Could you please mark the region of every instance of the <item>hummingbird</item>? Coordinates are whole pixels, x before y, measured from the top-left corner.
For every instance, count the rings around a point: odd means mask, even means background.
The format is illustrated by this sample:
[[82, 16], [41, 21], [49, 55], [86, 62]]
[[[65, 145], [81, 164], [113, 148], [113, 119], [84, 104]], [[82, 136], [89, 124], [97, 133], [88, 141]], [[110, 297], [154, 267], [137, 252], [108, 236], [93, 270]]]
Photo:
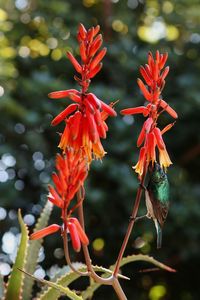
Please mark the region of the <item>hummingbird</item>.
[[168, 179], [166, 174], [159, 164], [155, 162], [153, 166], [149, 166], [149, 181], [147, 186], [145, 189], [145, 199], [147, 210], [147, 212], [146, 217], [147, 217], [153, 220], [156, 228], [157, 234], [157, 248], [161, 248], [162, 240], [162, 229], [168, 213], [169, 207], [169, 184]]

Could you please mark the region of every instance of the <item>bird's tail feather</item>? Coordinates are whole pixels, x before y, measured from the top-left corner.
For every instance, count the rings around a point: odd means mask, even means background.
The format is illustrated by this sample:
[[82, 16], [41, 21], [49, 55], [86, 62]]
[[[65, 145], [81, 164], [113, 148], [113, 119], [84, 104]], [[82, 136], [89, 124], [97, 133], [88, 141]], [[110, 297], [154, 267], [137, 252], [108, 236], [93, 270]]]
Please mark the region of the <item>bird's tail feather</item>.
[[162, 244], [162, 230], [160, 225], [157, 220], [154, 220], [157, 233], [157, 247], [158, 249], [161, 248]]

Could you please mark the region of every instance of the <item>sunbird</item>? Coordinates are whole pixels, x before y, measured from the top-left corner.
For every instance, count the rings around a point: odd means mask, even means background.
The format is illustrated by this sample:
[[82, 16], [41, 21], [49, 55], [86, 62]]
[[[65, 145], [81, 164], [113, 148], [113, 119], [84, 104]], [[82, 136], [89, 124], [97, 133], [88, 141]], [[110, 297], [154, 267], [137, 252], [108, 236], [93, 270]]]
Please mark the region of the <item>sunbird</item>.
[[149, 172], [149, 181], [147, 186], [145, 189], [145, 199], [147, 210], [146, 218], [147, 217], [153, 219], [156, 228], [157, 234], [157, 248], [161, 248], [162, 240], [162, 229], [168, 213], [169, 207], [169, 184], [167, 176], [163, 169], [161, 168], [159, 164], [155, 162], [153, 167], [150, 166], [148, 170]]

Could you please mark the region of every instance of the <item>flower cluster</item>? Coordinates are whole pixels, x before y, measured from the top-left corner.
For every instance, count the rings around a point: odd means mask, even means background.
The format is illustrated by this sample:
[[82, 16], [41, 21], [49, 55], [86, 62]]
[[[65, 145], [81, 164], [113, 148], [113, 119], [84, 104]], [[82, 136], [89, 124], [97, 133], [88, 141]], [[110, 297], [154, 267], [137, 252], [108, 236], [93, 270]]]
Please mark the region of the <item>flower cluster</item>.
[[[63, 226], [53, 224], [39, 231], [33, 233], [29, 239], [38, 239], [55, 232], [60, 231], [63, 237], [69, 232], [74, 250], [79, 251], [81, 247], [81, 243], [86, 246], [89, 242], [88, 239], [78, 220], [71, 216], [75, 209], [81, 204], [84, 199], [84, 182], [88, 174], [88, 167], [93, 158], [102, 158], [105, 153], [100, 138], [106, 138], [106, 133], [108, 129], [106, 122], [107, 116], [117, 116], [113, 107], [115, 103], [108, 105], [99, 99], [92, 93], [87, 92], [91, 79], [99, 72], [102, 67], [101, 61], [106, 53], [106, 48], [100, 49], [102, 44], [102, 35], [98, 34], [100, 26], [92, 27], [87, 32], [84, 26], [80, 24], [77, 37], [80, 47], [81, 65], [76, 59], [71, 52], [67, 52], [67, 56], [73, 65], [79, 76], [73, 76], [81, 87], [81, 90], [72, 89], [50, 93], [49, 97], [55, 99], [68, 97], [75, 102], [68, 106], [59, 114], [54, 118], [51, 124], [55, 126], [64, 121], [66, 125], [60, 140], [59, 146], [62, 150], [62, 155], [58, 154], [56, 160], [56, 166], [57, 172], [52, 174], [52, 180], [55, 186], [49, 185], [49, 191], [48, 200], [61, 209], [61, 217], [63, 221]], [[79, 198], [75, 205], [72, 205], [74, 197], [79, 190]]]
[[[64, 155], [57, 154], [56, 163], [57, 174], [55, 171], [52, 175], [52, 179], [55, 187], [49, 184], [49, 191], [48, 200], [58, 207], [62, 209], [62, 217], [64, 225], [69, 232], [71, 237], [73, 247], [75, 251], [80, 251], [81, 245], [81, 241], [85, 246], [89, 243], [88, 239], [81, 226], [79, 222], [76, 218], [71, 217], [71, 215], [74, 210], [81, 203], [77, 203], [77, 204], [70, 208], [70, 205], [74, 197], [77, 192], [82, 186], [83, 189], [83, 184], [88, 174], [88, 167], [87, 161], [80, 151], [76, 152], [72, 149], [67, 149]], [[38, 239], [53, 233], [60, 230], [62, 231], [62, 227], [56, 224], [54, 224], [34, 233], [30, 237], [30, 239]]]
[[77, 72], [80, 76], [74, 76], [75, 79], [81, 87], [81, 92], [75, 89], [71, 89], [49, 93], [49, 97], [55, 99], [63, 98], [67, 97], [76, 103], [70, 105], [52, 120], [52, 125], [54, 126], [58, 124], [63, 120], [66, 124], [60, 140], [59, 146], [64, 152], [67, 147], [71, 147], [76, 151], [82, 148], [90, 163], [93, 158], [101, 159], [105, 154], [100, 138], [106, 138], [106, 132], [109, 130], [102, 116], [104, 112], [111, 116], [116, 116], [116, 113], [114, 109], [99, 99], [94, 93], [87, 93], [91, 79], [101, 70], [102, 66], [101, 62], [106, 53], [106, 48], [100, 49], [102, 44], [102, 35], [98, 33], [100, 28], [99, 26], [93, 27], [87, 31], [84, 26], [80, 23], [77, 37], [79, 44], [81, 63], [78, 62], [71, 52], [67, 52], [68, 57]]
[[138, 79], [138, 84], [143, 95], [146, 101], [148, 101], [146, 106], [142, 106], [133, 108], [124, 109], [120, 112], [124, 115], [143, 114], [143, 116], [147, 118], [143, 125], [142, 129], [139, 135], [137, 142], [137, 146], [141, 147], [140, 152], [139, 159], [136, 165], [133, 167], [140, 177], [141, 177], [144, 171], [145, 166], [152, 162], [152, 165], [157, 160], [156, 149], [158, 149], [159, 153], [159, 162], [161, 167], [166, 169], [172, 163], [170, 159], [162, 136], [167, 131], [175, 124], [173, 123], [169, 124], [162, 130], [159, 129], [157, 124], [158, 118], [162, 112], [166, 111], [169, 114], [175, 119], [178, 117], [177, 114], [172, 107], [169, 106], [162, 98], [161, 93], [165, 85], [165, 79], [169, 71], [169, 67], [164, 67], [168, 56], [167, 53], [161, 55], [158, 50], [154, 59], [151, 51], [148, 55], [148, 64], [140, 67], [140, 72], [145, 82], [145, 83], [140, 79]]

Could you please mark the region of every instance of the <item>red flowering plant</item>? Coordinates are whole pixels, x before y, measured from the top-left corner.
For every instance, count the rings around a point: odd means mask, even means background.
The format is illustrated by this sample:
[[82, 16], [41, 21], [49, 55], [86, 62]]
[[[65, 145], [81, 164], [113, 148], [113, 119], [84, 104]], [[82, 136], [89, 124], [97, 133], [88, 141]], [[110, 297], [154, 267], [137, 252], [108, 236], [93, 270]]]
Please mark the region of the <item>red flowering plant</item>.
[[[105, 152], [101, 143], [101, 138], [106, 138], [106, 133], [108, 129], [106, 122], [107, 116], [117, 116], [113, 107], [115, 103], [112, 102], [108, 105], [98, 98], [95, 94], [88, 92], [89, 87], [91, 80], [101, 69], [102, 65], [101, 61], [106, 53], [106, 47], [100, 50], [102, 43], [102, 36], [99, 32], [100, 26], [93, 27], [88, 30], [80, 23], [77, 37], [79, 44], [81, 62], [79, 63], [72, 53], [68, 51], [67, 55], [72, 64], [79, 75], [73, 76], [80, 86], [80, 91], [73, 89], [64, 90], [50, 93], [49, 97], [55, 99], [64, 98], [66, 97], [75, 102], [66, 107], [60, 114], [53, 119], [52, 124], [54, 127], [64, 120], [65, 127], [60, 139], [59, 146], [62, 150], [62, 154], [57, 154], [56, 161], [56, 171], [52, 175], [53, 185], [49, 185], [49, 189], [48, 200], [61, 210], [61, 218], [64, 225], [53, 224], [31, 234], [30, 239], [35, 240], [60, 231], [63, 239], [63, 244], [66, 260], [71, 269], [79, 275], [90, 276], [97, 284], [111, 285], [114, 289], [119, 299], [123, 300], [127, 299], [124, 292], [121, 287], [118, 277], [127, 278], [119, 274], [119, 269], [124, 252], [136, 218], [142, 192], [142, 185], [144, 181], [148, 166], [151, 161], [152, 165], [157, 160], [156, 149], [159, 149], [159, 159], [161, 167], [166, 168], [171, 164], [162, 135], [172, 127], [174, 123], [167, 125], [162, 131], [158, 127], [158, 118], [162, 112], [167, 111], [172, 117], [177, 118], [176, 112], [161, 98], [161, 94], [169, 68], [164, 66], [167, 58], [167, 54], [161, 54], [157, 51], [155, 60], [150, 52], [148, 59], [148, 65], [139, 69], [148, 87], [138, 78], [138, 84], [145, 98], [149, 102], [146, 106], [124, 109], [121, 114], [133, 114], [142, 113], [147, 119], [144, 124], [137, 142], [138, 147], [142, 147], [140, 151], [139, 161], [134, 168], [139, 175], [140, 183], [127, 231], [116, 262], [114, 271], [103, 268], [99, 269], [93, 266], [91, 260], [88, 248], [89, 240], [85, 232], [84, 224], [83, 203], [85, 196], [84, 183], [88, 175], [89, 167], [93, 159], [102, 159], [105, 154]], [[67, 232], [71, 238], [73, 249], [79, 253], [82, 245], [86, 266], [86, 271], [78, 270], [71, 261], [68, 246]], [[106, 271], [110, 275], [104, 278], [97, 274], [97, 271]], [[174, 271], [170, 268], [161, 264], [161, 267], [169, 271]], [[73, 215], [78, 212], [78, 218]], [[73, 299], [83, 299], [79, 297], [74, 298], [70, 296]], [[130, 262], [130, 258], [126, 262]]]
[[[66, 149], [65, 154], [63, 155], [58, 154], [56, 158], [56, 164], [57, 174], [55, 171], [52, 175], [52, 179], [55, 187], [49, 184], [49, 191], [48, 200], [61, 209], [61, 216], [63, 221], [64, 227], [60, 226], [56, 224], [51, 225], [45, 228], [33, 233], [30, 237], [31, 241], [32, 240], [38, 239], [58, 231], [61, 231], [64, 239], [67, 232], [69, 232], [71, 237], [73, 247], [76, 252], [80, 251], [81, 243], [88, 245], [89, 241], [77, 218], [71, 217], [72, 213], [78, 206], [84, 198], [84, 189], [83, 184], [88, 174], [87, 162], [84, 156], [82, 156], [81, 150], [75, 153], [73, 149]], [[75, 195], [80, 188], [82, 191], [82, 196], [77, 204], [76, 204], [70, 209], [70, 205]]]
[[67, 147], [71, 147], [77, 152], [80, 148], [84, 150], [89, 162], [94, 158], [100, 159], [106, 154], [101, 143], [101, 138], [105, 139], [108, 127], [103, 118], [102, 113], [106, 113], [110, 116], [116, 116], [115, 110], [110, 106], [101, 100], [94, 94], [87, 92], [92, 78], [101, 70], [102, 66], [101, 62], [106, 53], [106, 48], [100, 49], [103, 41], [102, 36], [99, 32], [100, 28], [98, 25], [91, 28], [87, 31], [84, 26], [80, 23], [77, 37], [79, 44], [81, 62], [80, 64], [70, 51], [66, 52], [68, 57], [78, 74], [73, 77], [81, 87], [80, 91], [73, 89], [64, 90], [50, 93], [49, 97], [53, 99], [65, 98], [67, 97], [76, 103], [71, 104], [56, 117], [53, 119], [52, 123], [53, 127], [63, 121], [66, 123], [64, 131], [61, 135], [59, 146], [64, 152]]
[[168, 66], [164, 68], [168, 55], [167, 53], [161, 55], [158, 50], [156, 53], [156, 58], [154, 59], [151, 52], [148, 55], [148, 64], [140, 67], [140, 72], [146, 84], [146, 86], [141, 79], [137, 81], [141, 91], [147, 101], [147, 105], [133, 108], [124, 109], [120, 112], [124, 115], [144, 114], [142, 115], [147, 118], [143, 125], [142, 129], [139, 135], [137, 142], [137, 146], [141, 147], [140, 152], [139, 159], [136, 165], [133, 167], [138, 174], [140, 179], [145, 170], [148, 166], [151, 161], [153, 165], [156, 160], [156, 147], [159, 151], [159, 162], [161, 167], [167, 168], [172, 163], [167, 152], [165, 144], [163, 140], [163, 134], [169, 130], [175, 123], [168, 124], [164, 129], [160, 130], [158, 126], [158, 117], [165, 111], [169, 114], [176, 119], [178, 116], [174, 109], [162, 99], [162, 95], [161, 94], [165, 85], [165, 79], [169, 71], [169, 67]]

